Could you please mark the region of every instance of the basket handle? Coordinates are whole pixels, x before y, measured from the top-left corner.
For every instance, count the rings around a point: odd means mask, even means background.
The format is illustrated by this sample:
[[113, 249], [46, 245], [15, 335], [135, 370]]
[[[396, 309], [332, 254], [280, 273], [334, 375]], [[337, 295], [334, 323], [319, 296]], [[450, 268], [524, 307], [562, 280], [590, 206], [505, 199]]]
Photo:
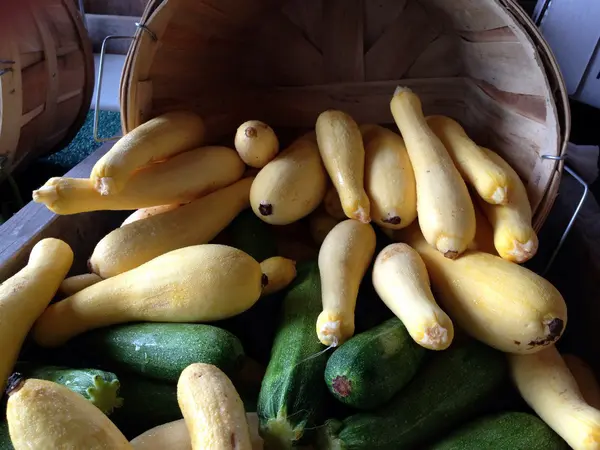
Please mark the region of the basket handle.
[[[571, 168], [565, 163], [563, 168], [568, 173], [582, 186], [583, 192], [579, 202], [573, 213], [569, 222], [564, 231], [547, 264], [541, 273], [542, 277], [547, 274], [554, 262], [567, 238], [584, 204], [589, 192], [589, 186], [586, 181], [582, 178]], [[542, 160], [543, 159], [558, 161], [564, 161], [567, 159], [567, 155], [558, 156], [552, 155], [541, 155]]]
[[[99, 137], [99, 120], [100, 100], [102, 87], [102, 83], [105, 61], [106, 49], [107, 43], [111, 40], [121, 40], [125, 39], [132, 40], [136, 38], [137, 34], [133, 36], [113, 35], [106, 36], [103, 41], [101, 47], [98, 74], [98, 78], [96, 82], [96, 97], [94, 107], [93, 137], [96, 142], [101, 143], [118, 140], [122, 135], [118, 135], [110, 137]], [[154, 41], [158, 40], [156, 34], [143, 24], [135, 22], [137, 28], [149, 34]]]

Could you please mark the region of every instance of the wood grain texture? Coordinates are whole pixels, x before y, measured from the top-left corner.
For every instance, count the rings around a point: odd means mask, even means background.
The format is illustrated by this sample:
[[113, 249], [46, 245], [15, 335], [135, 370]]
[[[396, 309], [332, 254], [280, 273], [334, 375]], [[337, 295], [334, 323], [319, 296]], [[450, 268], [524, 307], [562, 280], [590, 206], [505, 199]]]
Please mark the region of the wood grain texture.
[[[134, 36], [137, 29], [135, 23], [140, 21], [140, 17], [136, 16], [116, 16], [92, 14], [86, 14], [86, 21], [89, 35], [92, 42], [94, 53], [100, 53], [103, 41], [108, 35], [125, 36]], [[117, 40], [112, 40], [107, 43], [106, 49], [107, 53], [116, 54], [127, 54], [132, 40], [121, 39]]]
[[409, 69], [424, 51], [437, 37], [441, 31], [436, 19], [432, 16], [416, 1], [411, 1], [396, 21], [388, 26], [383, 34], [371, 47], [365, 56], [366, 64], [366, 79], [370, 81], [396, 79], [403, 77]]
[[[9, 70], [0, 77], [0, 154], [8, 156], [8, 162], [0, 173], [0, 182], [4, 176], [37, 157], [55, 150], [71, 140], [78, 131], [88, 112], [93, 90], [94, 72], [92, 48], [80, 18], [72, 0], [49, 0], [32, 4], [25, 14], [19, 15], [0, 43], [0, 59], [11, 60], [15, 63], [1, 64], [0, 70]], [[79, 99], [79, 110], [73, 116], [74, 104], [73, 99]], [[61, 111], [63, 104], [68, 109]]]
[[[87, 261], [99, 239], [119, 225], [127, 214], [123, 212], [115, 214], [111, 212], [86, 213], [73, 216], [59, 216], [52, 213], [43, 205], [31, 202], [0, 227], [0, 283], [8, 278], [25, 265], [32, 247], [43, 238], [50, 237], [60, 238], [69, 244], [75, 253], [76, 258], [70, 273], [75, 274], [86, 273]], [[104, 145], [65, 175], [71, 177], [88, 177], [96, 161], [107, 152], [111, 145]]]
[[344, 82], [363, 81], [365, 77], [364, 44], [363, 32], [364, 28], [363, 19], [363, 0], [327, 0], [323, 6], [323, 56], [326, 82]]

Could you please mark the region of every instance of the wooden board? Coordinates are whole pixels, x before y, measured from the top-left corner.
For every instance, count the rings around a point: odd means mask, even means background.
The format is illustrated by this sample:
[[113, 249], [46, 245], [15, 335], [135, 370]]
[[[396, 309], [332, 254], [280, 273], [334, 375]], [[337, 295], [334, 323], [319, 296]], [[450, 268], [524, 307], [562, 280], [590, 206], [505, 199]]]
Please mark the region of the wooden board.
[[[91, 254], [96, 243], [106, 234], [120, 224], [127, 214], [126, 212], [98, 212], [79, 214], [71, 216], [63, 216], [55, 215], [43, 205], [31, 202], [0, 227], [0, 282], [6, 279], [22, 268], [25, 264], [32, 247], [41, 239], [49, 237], [54, 237], [62, 239], [70, 245], [74, 251], [76, 257], [70, 274], [79, 274], [87, 272], [87, 260]], [[88, 177], [95, 162], [108, 151], [112, 144], [105, 144], [81, 163], [65, 175], [71, 177]]]

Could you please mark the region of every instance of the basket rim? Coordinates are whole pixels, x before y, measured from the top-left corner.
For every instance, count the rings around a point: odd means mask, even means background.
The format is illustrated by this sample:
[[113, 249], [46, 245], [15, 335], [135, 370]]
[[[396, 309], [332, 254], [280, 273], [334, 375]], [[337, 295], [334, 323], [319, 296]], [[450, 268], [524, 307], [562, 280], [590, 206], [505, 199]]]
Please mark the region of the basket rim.
[[[557, 130], [557, 143], [552, 155], [561, 159], [553, 161], [553, 167], [550, 171], [547, 181], [540, 191], [534, 213], [534, 228], [539, 231], [548, 216], [557, 196], [564, 165], [564, 160], [571, 131], [571, 114], [566, 86], [562, 73], [552, 50], [533, 20], [515, 0], [489, 0], [505, 11], [519, 31], [523, 33], [531, 46], [545, 79], [546, 93], [552, 108], [552, 114], [555, 118]], [[135, 65], [139, 63], [138, 54], [142, 45], [149, 45], [149, 38], [142, 28], [138, 28], [134, 41], [128, 52], [121, 80], [121, 113], [123, 132], [127, 133], [137, 126], [136, 121], [148, 119], [147, 115], [151, 108], [151, 97], [142, 102], [136, 92], [139, 84], [144, 81], [143, 77], [134, 80], [137, 71], [141, 72], [149, 68], [140, 69]], [[150, 0], [147, 4], [141, 22], [154, 24], [163, 12], [171, 10], [167, 5], [176, 0]], [[165, 27], [168, 21], [162, 16], [159, 27]], [[153, 54], [146, 63], [152, 60], [156, 45], [148, 53]], [[140, 120], [139, 115], [145, 116]], [[278, 3], [284, 4], [283, 0]]]

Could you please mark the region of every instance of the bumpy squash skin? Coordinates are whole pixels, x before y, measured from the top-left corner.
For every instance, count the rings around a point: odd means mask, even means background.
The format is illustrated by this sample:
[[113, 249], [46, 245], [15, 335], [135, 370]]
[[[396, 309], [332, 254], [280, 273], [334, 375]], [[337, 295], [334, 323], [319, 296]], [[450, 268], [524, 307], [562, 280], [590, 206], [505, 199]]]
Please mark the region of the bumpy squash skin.
[[23, 269], [0, 285], [0, 393], [4, 388], [6, 381], [11, 373], [25, 339], [36, 319], [41, 315], [56, 293], [61, 283], [71, 267], [74, 257], [71, 248], [64, 242], [58, 239], [48, 238], [40, 241], [32, 248], [27, 265]]
[[600, 449], [600, 411], [586, 403], [573, 376], [555, 346], [551, 346], [533, 355], [508, 355], [508, 359], [512, 378], [523, 398], [538, 415], [543, 420], [575, 450], [595, 450]]
[[349, 218], [354, 219], [368, 224], [371, 220], [370, 211], [370, 202], [364, 188], [365, 151], [360, 130], [355, 121], [347, 114], [341, 111], [329, 110], [320, 114], [317, 120], [315, 129], [319, 148], [323, 162], [339, 196], [345, 215]]
[[316, 143], [306, 139], [301, 139], [294, 142], [261, 170], [254, 180], [250, 193], [250, 203], [255, 214], [265, 222], [274, 225], [286, 225], [295, 222], [308, 215], [317, 208], [324, 198], [327, 186], [326, 173], [322, 163]]
[[373, 221], [383, 228], [401, 229], [410, 225], [417, 218], [417, 208], [416, 185], [414, 173], [403, 139], [397, 134], [385, 128], [377, 126], [372, 128], [367, 128], [370, 132], [363, 134], [366, 157], [365, 162], [365, 188], [371, 203], [371, 214]]
[[250, 120], [239, 126], [234, 139], [235, 147], [242, 160], [249, 166], [255, 168], [262, 168], [272, 160], [277, 154], [279, 150], [279, 141], [273, 129], [265, 123], [257, 120]]
[[396, 233], [396, 237], [412, 246], [420, 255], [426, 264], [437, 300], [455, 323], [472, 336], [499, 350], [509, 353], [534, 353], [556, 342], [562, 335], [567, 324], [567, 310], [565, 302], [561, 295], [553, 285], [532, 271], [491, 254], [470, 250], [454, 261], [445, 258], [429, 246], [416, 226]]
[[182, 205], [177, 203], [175, 204], [171, 204], [138, 209], [124, 220], [121, 226], [124, 226], [137, 221], [141, 220], [160, 214], [170, 211], [177, 208]]
[[137, 323], [104, 328], [92, 331], [74, 339], [72, 345], [90, 355], [90, 359], [105, 367], [115, 367], [121, 370], [167, 382], [177, 382], [182, 371], [192, 363], [199, 362], [214, 365], [229, 375], [235, 374], [241, 367], [244, 356], [242, 344], [232, 333], [211, 325], [175, 323]]
[[[153, 428], [143, 433], [132, 440], [130, 442], [135, 450], [192, 450], [191, 441], [188, 429], [184, 419], [176, 420]], [[258, 434], [258, 419], [255, 413], [247, 413], [246, 415], [250, 429], [253, 450], [263, 450], [263, 444], [262, 439]]]
[[15, 450], [35, 449], [56, 449], [65, 448], [97, 450], [111, 449], [120, 450], [133, 449], [125, 437], [103, 412], [82, 396], [59, 384], [44, 380], [29, 379], [18, 384], [10, 391], [7, 406], [7, 417], [11, 439]]
[[380, 252], [375, 261], [372, 278], [374, 286], [379, 296], [394, 313], [403, 322], [414, 341], [425, 348], [432, 350], [444, 350], [451, 345], [454, 335], [454, 329], [452, 321], [448, 316], [438, 305], [431, 291], [429, 277], [425, 264], [417, 252], [406, 244], [398, 243], [389, 245]]
[[532, 212], [526, 188], [522, 181], [512, 167], [497, 154], [488, 149], [482, 148], [486, 155], [506, 172], [510, 180], [511, 188], [508, 195], [508, 201], [505, 205], [497, 206], [491, 205], [484, 202], [480, 202], [482, 208], [494, 230], [494, 245], [499, 255], [504, 259], [517, 263], [523, 263], [531, 259], [537, 252], [539, 244], [537, 235], [532, 225]]
[[417, 193], [417, 210], [421, 229], [428, 243], [450, 259], [455, 259], [466, 250], [473, 240], [476, 232], [476, 221], [474, 207], [465, 183], [443, 144], [428, 126], [422, 111], [420, 98], [408, 89], [399, 87], [394, 94], [390, 107], [396, 123], [404, 139], [415, 174]]
[[512, 188], [511, 179], [504, 168], [494, 162], [476, 143], [471, 140], [459, 123], [449, 117], [439, 116], [431, 116], [427, 118], [427, 123], [442, 142], [450, 154], [457, 168], [465, 180], [474, 187], [481, 199], [490, 204], [507, 204], [509, 193]]
[[325, 371], [325, 381], [330, 391], [336, 399], [354, 408], [367, 410], [379, 407], [386, 403], [414, 377], [425, 355], [425, 350], [414, 343], [401, 321], [396, 317], [366, 332], [356, 335], [334, 352], [329, 359]]
[[188, 151], [160, 164], [155, 164], [136, 173], [118, 194], [103, 196], [95, 190], [91, 180], [74, 178], [51, 178], [39, 189], [33, 192], [33, 200], [38, 203], [42, 203], [54, 213], [64, 215], [101, 210], [130, 210], [177, 203], [186, 203], [234, 183], [243, 176], [245, 165], [234, 150], [226, 147], [210, 146]]
[[327, 450], [351, 449], [356, 450], [396, 450], [406, 448], [422, 449], [425, 443], [451, 430], [459, 424], [482, 413], [497, 390], [506, 380], [506, 362], [503, 354], [473, 340], [458, 345], [454, 345], [444, 352], [437, 352], [425, 366], [420, 369], [408, 388], [401, 391], [385, 406], [376, 410], [353, 415], [342, 421], [333, 420], [328, 421], [320, 433], [320, 449]]
[[116, 229], [103, 238], [96, 246], [89, 262], [90, 269], [103, 278], [109, 278], [133, 269], [153, 259], [170, 251], [193, 245], [209, 243], [244, 209], [249, 207], [249, 193], [254, 178], [246, 178], [227, 187], [171, 211], [150, 217]]
[[242, 251], [224, 245], [206, 244], [178, 249], [156, 258], [140, 267], [100, 282], [50, 306], [39, 319], [33, 329], [34, 338], [39, 345], [46, 347], [60, 346], [71, 338], [88, 330], [121, 323], [141, 321], [152, 322], [203, 322], [224, 319], [238, 314], [250, 308], [259, 298], [267, 280], [262, 273], [258, 262]]
[[321, 308], [321, 284], [317, 263], [306, 263], [298, 267], [298, 276], [284, 297], [282, 315], [271, 353], [271, 357], [260, 391], [257, 411], [260, 419], [260, 432], [268, 449], [288, 449], [298, 444], [321, 419], [323, 400], [327, 394], [323, 380], [323, 376], [329, 353], [323, 353], [324, 348], [314, 336], [314, 324]]
[[568, 445], [542, 421], [534, 415], [520, 412], [508, 412], [488, 416], [470, 423], [460, 428], [449, 436], [432, 445], [427, 447], [427, 450], [470, 450], [495, 449], [526, 450], [569, 450]]
[[316, 330], [318, 338], [324, 345], [338, 346], [354, 335], [355, 327], [355, 318], [354, 313], [360, 284], [370, 264], [374, 254], [376, 243], [376, 236], [372, 226], [353, 219], [349, 219], [335, 226], [325, 239], [320, 249], [318, 261], [322, 283], [322, 298], [323, 310], [316, 321]]
[[249, 427], [247, 422], [243, 403], [231, 381], [224, 373], [214, 366], [207, 364], [196, 363], [189, 366], [183, 371], [177, 384], [177, 398], [190, 434], [193, 450], [221, 450], [227, 448], [239, 450], [252, 450]]
[[138, 127], [124, 136], [94, 165], [90, 177], [97, 191], [104, 195], [112, 195], [122, 191], [125, 185], [130, 179], [135, 171], [154, 162], [162, 161], [179, 153], [199, 147], [202, 143], [205, 133], [203, 120], [195, 114], [187, 111], [174, 111], [152, 119]]

